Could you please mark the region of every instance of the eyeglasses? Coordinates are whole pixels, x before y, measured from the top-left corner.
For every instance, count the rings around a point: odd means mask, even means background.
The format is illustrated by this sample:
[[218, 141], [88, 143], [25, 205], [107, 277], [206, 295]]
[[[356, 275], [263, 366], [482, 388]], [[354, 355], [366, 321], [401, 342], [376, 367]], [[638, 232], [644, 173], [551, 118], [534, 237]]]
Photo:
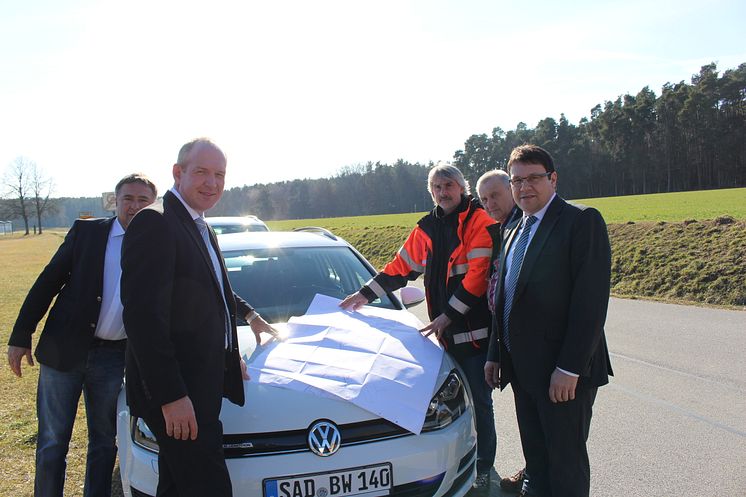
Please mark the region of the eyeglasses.
[[541, 174], [532, 174], [526, 177], [514, 177], [509, 180], [513, 188], [519, 188], [526, 184], [533, 186], [537, 184], [542, 178], [549, 178], [552, 172], [549, 172]]

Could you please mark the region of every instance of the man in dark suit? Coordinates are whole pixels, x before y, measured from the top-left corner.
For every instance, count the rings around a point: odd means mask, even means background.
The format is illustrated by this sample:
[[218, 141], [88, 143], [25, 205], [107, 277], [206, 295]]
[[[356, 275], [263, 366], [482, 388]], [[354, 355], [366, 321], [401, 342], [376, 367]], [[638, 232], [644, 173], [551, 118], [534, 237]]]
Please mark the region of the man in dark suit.
[[124, 322], [128, 335], [126, 370], [127, 398], [132, 416], [142, 417], [154, 433], [159, 444], [159, 473], [158, 496], [232, 496], [231, 484], [222, 450], [222, 427], [219, 416], [223, 396], [238, 405], [243, 405], [242, 362], [239, 357], [235, 315], [245, 316], [255, 333], [272, 329], [250, 306], [232, 292], [215, 237], [204, 221], [204, 212], [214, 206], [222, 195], [226, 170], [226, 157], [217, 145], [206, 139], [198, 139], [183, 145], [172, 171], [176, 185], [164, 195], [162, 210], [148, 207], [135, 216], [125, 237], [122, 252], [122, 296]]
[[[477, 181], [476, 188], [480, 201], [486, 211], [496, 223], [486, 228], [492, 239], [493, 247], [490, 263], [489, 281], [486, 295], [490, 311], [494, 317], [495, 312], [494, 305], [494, 296], [497, 288], [500, 275], [499, 266], [499, 257], [503, 236], [507, 227], [521, 219], [522, 211], [516, 204], [512, 195], [509, 175], [503, 170], [496, 169], [485, 172]], [[505, 492], [518, 493], [523, 488], [527, 475], [524, 467], [511, 476], [501, 478], [500, 486]]]
[[123, 235], [130, 221], [139, 210], [156, 200], [156, 186], [144, 175], [132, 174], [120, 180], [115, 189], [116, 218], [75, 221], [56, 253], [37, 279], [23, 303], [9, 341], [8, 360], [12, 371], [20, 378], [22, 358], [33, 366], [31, 351], [32, 334], [56, 297], [40, 337], [35, 354], [40, 366], [37, 399], [38, 430], [34, 492], [36, 496], [63, 496], [66, 457], [81, 393], [84, 392], [88, 429], [88, 447], [84, 496], [108, 496], [111, 492], [111, 480], [116, 454], [116, 403], [124, 375], [125, 333], [122, 322], [122, 309], [119, 297], [120, 253]]
[[557, 174], [551, 156], [537, 145], [524, 145], [513, 150], [508, 163], [514, 199], [523, 211], [522, 221], [506, 232], [501, 257], [501, 278], [495, 305], [497, 310], [496, 329], [492, 335], [484, 374], [488, 383], [502, 388], [511, 383], [514, 394], [521, 439], [530, 479], [530, 491], [522, 491], [522, 495], [548, 497], [588, 497], [590, 484], [590, 469], [586, 445], [597, 388], [607, 383], [612, 372], [604, 332], [610, 285], [610, 247], [606, 226], [599, 212], [594, 209], [569, 204], [556, 195]]

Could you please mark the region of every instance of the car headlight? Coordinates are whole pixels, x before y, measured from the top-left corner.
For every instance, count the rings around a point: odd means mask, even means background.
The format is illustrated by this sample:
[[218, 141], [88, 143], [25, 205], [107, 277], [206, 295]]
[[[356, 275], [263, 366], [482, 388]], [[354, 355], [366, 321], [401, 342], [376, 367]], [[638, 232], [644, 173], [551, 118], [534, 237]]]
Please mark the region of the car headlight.
[[431, 431], [441, 429], [449, 425], [465, 412], [467, 405], [467, 398], [464, 384], [456, 370], [452, 370], [440, 389], [432, 399], [428, 408], [422, 432]]
[[154, 453], [159, 453], [159, 446], [154, 435], [145, 422], [145, 421], [140, 418], [135, 417], [131, 417], [131, 434], [134, 444]]

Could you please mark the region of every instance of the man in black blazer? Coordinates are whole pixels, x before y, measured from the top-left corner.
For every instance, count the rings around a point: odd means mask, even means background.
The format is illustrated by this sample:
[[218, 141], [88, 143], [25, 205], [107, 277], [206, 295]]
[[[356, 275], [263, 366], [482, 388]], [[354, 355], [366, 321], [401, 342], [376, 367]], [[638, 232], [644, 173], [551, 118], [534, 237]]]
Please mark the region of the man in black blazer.
[[23, 303], [9, 340], [8, 359], [12, 371], [20, 378], [22, 358], [33, 366], [31, 351], [32, 334], [56, 297], [39, 339], [35, 355], [40, 364], [37, 398], [38, 430], [34, 492], [38, 496], [62, 496], [65, 477], [65, 462], [80, 395], [84, 393], [88, 426], [88, 449], [84, 496], [108, 496], [111, 492], [111, 480], [116, 454], [116, 404], [124, 376], [125, 332], [122, 323], [122, 309], [119, 297], [120, 250], [124, 233], [130, 221], [139, 210], [156, 200], [156, 186], [144, 175], [132, 174], [121, 179], [115, 188], [116, 217], [75, 222], [54, 256], [38, 277]]
[[173, 168], [174, 186], [164, 195], [162, 209], [150, 208], [142, 210], [133, 220], [123, 242], [121, 288], [124, 322], [128, 335], [126, 370], [127, 398], [131, 414], [143, 418], [154, 433], [159, 444], [159, 473], [158, 496], [232, 496], [230, 480], [222, 451], [222, 426], [218, 418], [223, 396], [239, 406], [244, 404], [244, 390], [236, 329], [236, 315], [245, 316], [254, 331], [273, 331], [248, 304], [233, 293], [215, 237], [204, 221], [204, 212], [214, 206], [222, 195], [226, 170], [226, 157], [217, 145], [206, 139], [198, 139], [183, 145]]
[[524, 145], [513, 150], [508, 163], [514, 199], [523, 211], [523, 218], [514, 228], [506, 231], [501, 257], [501, 282], [496, 297], [496, 332], [492, 333], [485, 373], [488, 383], [502, 388], [511, 383], [514, 394], [521, 439], [530, 479], [530, 492], [522, 491], [523, 495], [547, 497], [588, 497], [590, 484], [590, 469], [586, 445], [597, 388], [607, 383], [612, 373], [604, 331], [609, 296], [611, 259], [607, 229], [602, 217], [595, 209], [571, 205], [556, 195], [557, 174], [551, 156], [537, 145]]
[[[500, 275], [499, 266], [499, 255], [504, 233], [509, 226], [521, 219], [522, 212], [513, 199], [509, 175], [503, 170], [496, 169], [485, 172], [477, 181], [476, 188], [480, 201], [486, 211], [497, 222], [486, 228], [492, 239], [493, 247], [490, 263], [489, 281], [487, 291], [488, 306], [494, 318], [495, 313], [494, 304], [494, 297]], [[517, 493], [523, 488], [524, 482], [528, 478], [524, 467], [511, 476], [501, 478], [500, 487], [506, 492]]]

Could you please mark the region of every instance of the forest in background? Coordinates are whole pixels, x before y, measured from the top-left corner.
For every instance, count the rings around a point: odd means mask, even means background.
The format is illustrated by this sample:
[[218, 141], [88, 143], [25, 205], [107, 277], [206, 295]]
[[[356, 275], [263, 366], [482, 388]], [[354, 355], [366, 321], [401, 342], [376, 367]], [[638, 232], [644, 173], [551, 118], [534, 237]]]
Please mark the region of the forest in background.
[[[481, 174], [490, 169], [504, 168], [512, 148], [525, 143], [535, 143], [547, 149], [554, 157], [559, 176], [558, 187], [560, 195], [570, 199], [737, 187], [746, 186], [746, 63], [719, 74], [716, 63], [703, 66], [690, 82], [666, 83], [658, 95], [647, 86], [634, 95], [627, 94], [591, 107], [590, 116], [573, 125], [562, 114], [558, 120], [551, 117], [543, 119], [532, 129], [522, 122], [509, 132], [497, 127], [489, 134], [474, 134], [465, 141], [464, 148], [454, 153], [453, 160], [473, 186]], [[411, 163], [401, 159], [392, 164], [378, 162], [345, 166], [330, 178], [294, 180], [227, 189], [219, 203], [208, 215], [238, 215], [253, 214], [267, 220], [317, 218], [426, 211], [433, 207], [426, 189], [427, 170], [434, 164]], [[101, 198], [62, 198], [54, 200], [55, 208], [45, 216], [44, 226], [70, 226], [82, 211], [97, 216], [111, 215], [101, 209]], [[9, 205], [15, 199], [4, 199], [5, 218], [0, 205], [0, 219], [9, 219]]]

